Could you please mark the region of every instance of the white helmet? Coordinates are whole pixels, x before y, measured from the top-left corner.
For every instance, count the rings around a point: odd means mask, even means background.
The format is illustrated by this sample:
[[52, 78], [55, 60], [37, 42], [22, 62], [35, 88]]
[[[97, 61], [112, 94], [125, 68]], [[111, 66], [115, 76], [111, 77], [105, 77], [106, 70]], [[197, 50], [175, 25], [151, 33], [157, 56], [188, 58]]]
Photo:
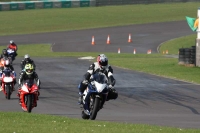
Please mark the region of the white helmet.
[[99, 64], [101, 68], [106, 68], [106, 67], [108, 64], [108, 59], [104, 54], [100, 54], [99, 56], [98, 54], [97, 61]]
[[24, 59], [30, 58], [30, 57], [27, 53], [25, 56], [24, 54]]
[[10, 44], [13, 44], [15, 42], [12, 40], [10, 40]]

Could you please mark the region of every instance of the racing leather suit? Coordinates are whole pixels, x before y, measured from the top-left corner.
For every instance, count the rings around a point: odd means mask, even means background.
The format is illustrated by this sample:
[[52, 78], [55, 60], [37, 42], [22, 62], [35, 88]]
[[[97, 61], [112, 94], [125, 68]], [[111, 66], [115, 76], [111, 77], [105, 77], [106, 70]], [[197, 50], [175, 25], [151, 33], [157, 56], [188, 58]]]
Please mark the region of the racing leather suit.
[[[93, 73], [101, 71], [102, 72], [106, 75], [108, 79], [108, 83], [110, 87], [110, 89], [109, 93], [116, 92], [114, 91], [116, 90], [112, 89], [115, 84], [116, 81], [113, 76], [113, 70], [111, 66], [109, 65], [105, 66], [103, 70], [98, 63], [99, 62], [94, 62], [89, 68], [84, 76], [84, 80], [80, 83], [79, 90], [80, 93], [83, 93], [86, 88], [88, 84], [89, 83], [83, 81], [87, 81], [91, 78], [90, 77]], [[107, 98], [107, 100], [112, 99], [116, 99], [118, 95], [117, 95]]]
[[14, 51], [15, 56], [14, 54], [14, 56], [15, 58], [18, 54], [17, 53], [18, 48], [16, 44], [9, 44], [7, 47], [7, 49], [13, 49]]
[[24, 81], [27, 80], [35, 80], [38, 87], [40, 88], [40, 85], [41, 83], [36, 72], [31, 73], [33, 74], [27, 75], [25, 71], [22, 71], [19, 76], [19, 82], [20, 88], [22, 84], [23, 86]]
[[[39, 89], [40, 89], [40, 85], [41, 83], [36, 72], [31, 73], [33, 74], [27, 75], [25, 71], [22, 71], [19, 76], [19, 87], [18, 87], [20, 90], [23, 84], [26, 80], [33, 80], [34, 83], [34, 79], [35, 80], [38, 87], [38, 89]], [[19, 101], [21, 104], [20, 97], [20, 93], [18, 93]], [[36, 97], [37, 101], [38, 99], [39, 94], [40, 96], [39, 90], [38, 91], [38, 95]]]
[[12, 50], [17, 51], [17, 49], [18, 49], [16, 44], [10, 44], [6, 47], [9, 49], [14, 49]]

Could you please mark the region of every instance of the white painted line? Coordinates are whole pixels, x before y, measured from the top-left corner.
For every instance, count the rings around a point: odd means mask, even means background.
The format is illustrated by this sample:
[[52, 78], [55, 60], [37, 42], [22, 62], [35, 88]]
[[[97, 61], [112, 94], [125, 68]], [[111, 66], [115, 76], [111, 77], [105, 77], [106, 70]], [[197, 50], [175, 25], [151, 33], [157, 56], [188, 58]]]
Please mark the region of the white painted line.
[[89, 56], [85, 57], [81, 57], [77, 59], [84, 59], [82, 60], [86, 59], [91, 60], [89, 59], [94, 59], [96, 57]]

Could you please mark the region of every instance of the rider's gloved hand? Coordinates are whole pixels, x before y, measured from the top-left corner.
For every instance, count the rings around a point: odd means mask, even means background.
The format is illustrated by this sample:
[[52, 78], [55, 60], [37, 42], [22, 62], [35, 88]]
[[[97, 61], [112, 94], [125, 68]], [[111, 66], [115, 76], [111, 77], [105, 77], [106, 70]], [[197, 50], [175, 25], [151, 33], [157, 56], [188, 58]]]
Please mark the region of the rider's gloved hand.
[[109, 89], [114, 89], [114, 86], [110, 85], [109, 86], [108, 85]]
[[83, 80], [82, 83], [86, 85], [88, 84], [88, 80]]
[[116, 90], [115, 91], [114, 86], [110, 85], [108, 87], [110, 91], [111, 91], [115, 92]]

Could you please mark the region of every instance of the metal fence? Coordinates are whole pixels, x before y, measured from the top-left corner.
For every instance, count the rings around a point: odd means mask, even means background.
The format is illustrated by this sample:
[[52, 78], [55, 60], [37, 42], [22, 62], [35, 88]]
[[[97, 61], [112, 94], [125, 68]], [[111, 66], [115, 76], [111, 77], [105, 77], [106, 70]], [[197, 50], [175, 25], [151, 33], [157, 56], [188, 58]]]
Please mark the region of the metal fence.
[[[18, 10], [34, 9], [43, 8], [65, 8], [82, 7], [101, 6], [118, 5], [122, 5], [139, 4], [146, 4], [165, 3], [171, 3], [196, 2], [200, 2], [200, 0], [36, 0], [32, 1], [24, 0], [17, 1], [19, 0], [0, 0], [0, 7], [0, 11], [4, 11], [13, 10], [11, 11]], [[1, 2], [2, 1], [11, 1], [9, 2]]]
[[200, 2], [200, 0], [96, 0], [96, 6], [101, 6], [116, 5], [123, 5], [138, 4], [148, 4], [163, 3], [173, 3], [188, 2]]

